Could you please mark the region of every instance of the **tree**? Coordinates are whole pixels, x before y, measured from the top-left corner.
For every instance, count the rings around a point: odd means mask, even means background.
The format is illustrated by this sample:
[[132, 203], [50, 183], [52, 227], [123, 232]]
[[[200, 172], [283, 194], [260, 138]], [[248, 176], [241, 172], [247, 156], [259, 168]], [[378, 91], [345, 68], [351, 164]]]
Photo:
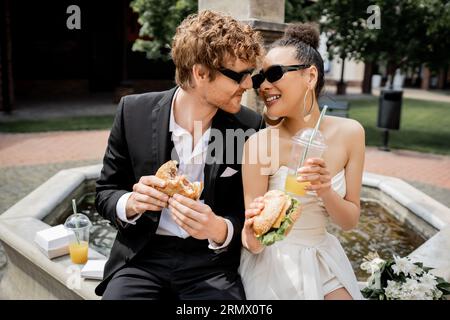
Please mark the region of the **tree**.
[[[320, 22], [321, 30], [327, 37], [327, 48], [330, 59], [336, 56], [342, 59], [350, 58], [370, 64], [378, 62], [385, 62], [387, 66], [387, 74], [391, 79], [397, 69], [413, 67], [425, 64], [435, 69], [448, 65], [450, 58], [448, 51], [450, 44], [450, 2], [442, 0], [344, 0], [319, 0], [305, 9], [314, 13], [299, 13], [299, 6], [300, 0], [286, 0], [291, 3], [285, 7], [298, 9], [285, 15], [289, 17], [296, 16], [300, 19], [308, 16]], [[379, 29], [371, 29], [367, 27], [367, 20], [369, 16], [367, 9], [371, 4], [380, 7], [381, 19], [381, 25]], [[343, 68], [340, 82], [343, 83]]]
[[380, 6], [382, 19], [381, 29], [369, 30], [363, 35], [359, 56], [363, 61], [385, 61], [387, 66], [387, 76], [392, 79], [396, 70], [420, 66], [424, 64], [433, 69], [438, 69], [448, 64], [450, 57], [447, 50], [450, 46], [450, 32], [448, 26], [450, 22], [450, 2], [438, 0], [398, 0], [394, 1], [384, 0], [378, 0], [374, 2]]
[[314, 3], [308, 1], [302, 0], [285, 0], [285, 21], [288, 23], [293, 22], [316, 21], [320, 18], [320, 16], [314, 6], [313, 7]]
[[148, 59], [155, 59], [170, 60], [169, 52], [171, 44], [176, 28], [181, 22], [186, 17], [190, 14], [197, 12], [198, 8], [198, 0], [133, 0], [130, 4], [131, 8], [139, 14], [138, 22], [142, 25], [139, 34], [141, 38], [137, 39], [133, 45], [132, 50], [145, 52]]
[[397, 68], [407, 68], [421, 63], [426, 56], [423, 45], [426, 34], [426, 13], [420, 4], [421, 0], [397, 0], [395, 1], [379, 0], [375, 2], [380, 8], [382, 18], [381, 29], [367, 30], [361, 49], [360, 56], [366, 61], [375, 61], [380, 60], [386, 62], [388, 78], [392, 79]]
[[443, 67], [448, 67], [450, 63], [450, 56], [449, 52], [450, 46], [450, 1], [430, 0], [423, 4], [426, 8], [427, 16], [426, 45], [425, 43], [426, 50], [424, 54], [429, 58], [425, 60], [427, 64], [433, 71]]
[[330, 60], [338, 56], [342, 61], [341, 76], [338, 85], [338, 94], [345, 93], [344, 73], [345, 59], [350, 58], [360, 59], [360, 53], [362, 45], [363, 31], [365, 28], [365, 22], [367, 17], [366, 10], [370, 3], [368, 0], [321, 0], [309, 5], [304, 1], [294, 0], [289, 0], [285, 10], [296, 10], [290, 11], [285, 15], [292, 21], [297, 20], [306, 21], [303, 19], [319, 21], [321, 31], [327, 38], [326, 42], [328, 54]]
[[427, 30], [427, 38], [430, 44], [427, 46], [430, 50], [429, 57], [431, 58], [427, 65], [431, 70], [439, 72], [439, 80], [438, 85], [440, 88], [444, 88], [450, 69], [450, 56], [449, 52], [450, 46], [450, 1], [445, 2], [441, 1], [432, 0], [427, 3], [433, 13], [433, 19], [431, 19]]

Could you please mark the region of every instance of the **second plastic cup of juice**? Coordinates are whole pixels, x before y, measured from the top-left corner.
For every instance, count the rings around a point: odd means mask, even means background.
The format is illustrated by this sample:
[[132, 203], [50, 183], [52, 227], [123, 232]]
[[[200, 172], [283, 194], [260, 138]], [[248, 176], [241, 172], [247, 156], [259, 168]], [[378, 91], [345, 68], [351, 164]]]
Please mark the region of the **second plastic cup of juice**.
[[75, 235], [69, 244], [69, 250], [71, 261], [75, 264], [85, 264], [88, 260], [89, 234], [91, 223], [88, 217], [83, 214], [78, 213], [72, 215], [68, 217], [64, 225], [67, 229], [72, 231]]
[[[311, 182], [297, 182], [297, 171], [302, 165], [303, 154], [309, 142], [311, 136], [313, 132], [313, 128], [308, 128], [300, 130], [292, 139], [292, 146], [290, 158], [288, 166], [288, 172], [285, 184], [285, 191], [291, 194], [301, 196], [306, 194], [305, 186], [309, 185]], [[305, 161], [310, 158], [321, 158], [323, 153], [327, 147], [324, 139], [320, 131], [317, 131], [314, 136], [313, 140], [309, 146], [303, 161]]]

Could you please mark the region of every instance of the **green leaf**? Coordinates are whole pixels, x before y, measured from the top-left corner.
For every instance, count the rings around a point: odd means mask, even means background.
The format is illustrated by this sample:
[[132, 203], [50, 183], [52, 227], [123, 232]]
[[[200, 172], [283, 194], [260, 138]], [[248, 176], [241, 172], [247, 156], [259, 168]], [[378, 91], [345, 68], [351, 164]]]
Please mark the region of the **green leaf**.
[[291, 218], [292, 213], [297, 209], [300, 203], [297, 199], [291, 197], [291, 204], [287, 211], [288, 213], [284, 218], [281, 223], [280, 228], [277, 229], [273, 228], [263, 235], [256, 238], [264, 245], [268, 246], [273, 244], [278, 241], [284, 240], [286, 230], [291, 226], [293, 222]]
[[196, 0], [167, 0], [163, 1], [157, 0], [134, 0], [130, 3], [130, 7], [139, 15], [138, 21], [141, 25], [139, 33], [140, 37], [145, 37], [150, 39], [137, 39], [133, 45], [133, 51], [141, 51], [146, 53], [147, 58], [152, 59], [170, 60], [170, 56], [167, 48], [170, 46], [177, 27], [185, 17], [186, 18], [189, 14], [197, 12], [198, 5]]

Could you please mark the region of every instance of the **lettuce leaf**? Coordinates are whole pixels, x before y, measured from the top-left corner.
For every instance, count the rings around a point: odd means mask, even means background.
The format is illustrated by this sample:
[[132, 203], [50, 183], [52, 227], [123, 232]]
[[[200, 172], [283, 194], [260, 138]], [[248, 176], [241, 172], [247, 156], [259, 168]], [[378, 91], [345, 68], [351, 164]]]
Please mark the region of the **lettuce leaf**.
[[287, 209], [287, 214], [282, 221], [279, 228], [274, 228], [270, 229], [267, 233], [256, 238], [264, 245], [267, 246], [274, 244], [276, 241], [280, 241], [284, 239], [286, 230], [288, 229], [293, 222], [291, 218], [291, 213], [296, 211], [300, 203], [296, 198], [291, 198], [291, 206]]

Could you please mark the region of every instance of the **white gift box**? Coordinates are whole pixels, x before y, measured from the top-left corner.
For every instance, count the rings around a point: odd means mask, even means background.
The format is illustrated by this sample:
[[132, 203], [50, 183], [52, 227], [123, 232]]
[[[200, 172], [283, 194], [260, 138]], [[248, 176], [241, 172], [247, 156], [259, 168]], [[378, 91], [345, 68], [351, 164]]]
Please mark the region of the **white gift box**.
[[81, 276], [84, 278], [90, 279], [101, 280], [103, 279], [104, 268], [107, 260], [88, 260], [88, 261], [84, 266], [81, 271]]
[[76, 240], [75, 234], [71, 231], [67, 230], [62, 224], [37, 232], [35, 237], [35, 241], [38, 246], [45, 255], [50, 259], [64, 255], [69, 254], [69, 243]]

